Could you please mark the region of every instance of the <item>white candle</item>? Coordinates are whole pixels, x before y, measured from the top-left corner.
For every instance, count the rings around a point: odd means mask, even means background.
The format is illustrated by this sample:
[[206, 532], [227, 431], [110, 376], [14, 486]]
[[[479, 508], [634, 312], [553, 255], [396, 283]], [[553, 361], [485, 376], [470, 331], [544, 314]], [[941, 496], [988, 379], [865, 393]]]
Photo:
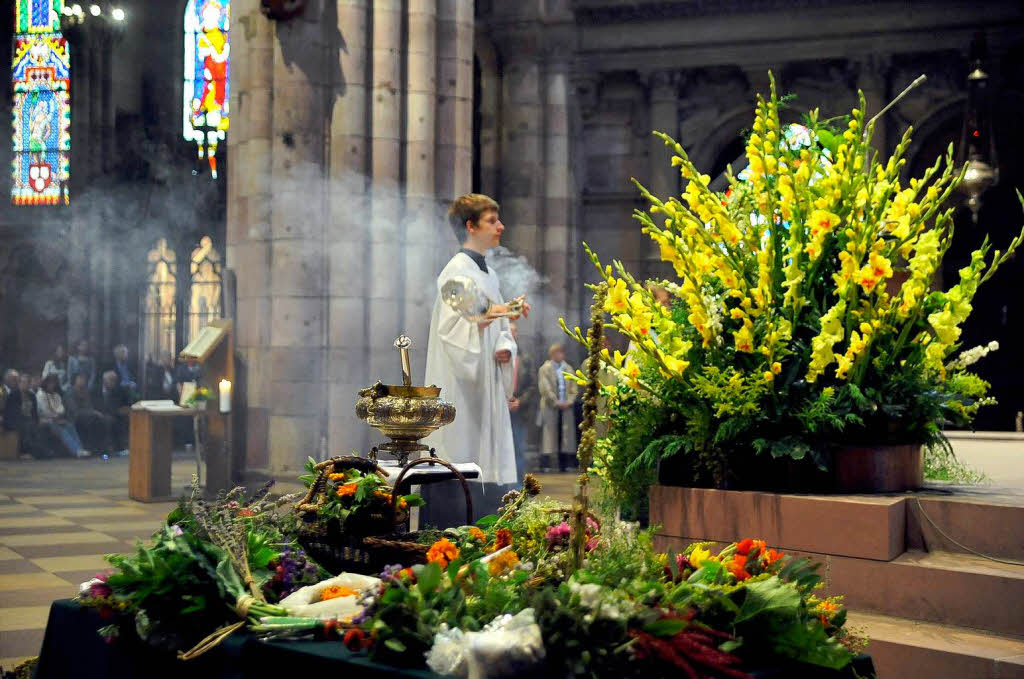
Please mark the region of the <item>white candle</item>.
[[229, 413], [231, 410], [231, 382], [223, 378], [219, 383], [219, 408], [221, 413]]

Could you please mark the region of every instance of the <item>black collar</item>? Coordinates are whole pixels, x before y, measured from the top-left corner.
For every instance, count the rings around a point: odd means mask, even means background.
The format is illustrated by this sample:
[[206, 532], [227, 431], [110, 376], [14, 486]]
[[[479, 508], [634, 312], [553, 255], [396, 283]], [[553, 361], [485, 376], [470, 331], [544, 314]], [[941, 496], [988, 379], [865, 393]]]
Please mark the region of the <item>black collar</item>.
[[465, 248], [461, 248], [460, 251], [470, 257], [477, 265], [482, 272], [487, 273], [489, 272], [484, 256], [477, 252]]

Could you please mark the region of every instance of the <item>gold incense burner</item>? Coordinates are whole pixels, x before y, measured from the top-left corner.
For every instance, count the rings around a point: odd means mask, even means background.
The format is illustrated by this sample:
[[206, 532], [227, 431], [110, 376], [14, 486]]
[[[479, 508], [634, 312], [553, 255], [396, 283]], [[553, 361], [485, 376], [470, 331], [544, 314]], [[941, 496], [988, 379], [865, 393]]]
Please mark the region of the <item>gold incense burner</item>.
[[390, 441], [371, 448], [370, 458], [376, 460], [378, 451], [385, 451], [396, 457], [401, 465], [406, 465], [412, 453], [429, 452], [433, 457], [434, 451], [419, 441], [455, 419], [456, 411], [453, 404], [440, 399], [440, 388], [435, 386], [412, 386], [410, 361], [408, 351], [411, 346], [411, 340], [403, 335], [396, 339], [394, 346], [400, 351], [402, 365], [403, 385], [386, 385], [379, 382], [358, 392], [359, 398], [355, 406], [356, 415], [386, 436]]

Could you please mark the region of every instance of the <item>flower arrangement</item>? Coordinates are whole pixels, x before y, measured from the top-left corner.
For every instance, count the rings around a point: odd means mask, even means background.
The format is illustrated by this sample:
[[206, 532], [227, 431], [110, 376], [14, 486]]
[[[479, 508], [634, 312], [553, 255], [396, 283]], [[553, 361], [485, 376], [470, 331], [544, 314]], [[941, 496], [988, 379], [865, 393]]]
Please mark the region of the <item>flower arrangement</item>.
[[[1000, 252], [986, 239], [948, 289], [933, 290], [933, 281], [953, 237], [955, 205], [949, 199], [963, 177], [950, 150], [920, 177], [902, 179], [910, 129], [887, 160], [870, 146], [874, 123], [865, 119], [864, 100], [850, 113], [845, 130], [837, 131], [812, 110], [801, 128], [783, 127], [773, 81], [769, 100], [759, 98], [746, 152], [749, 167], [738, 177], [728, 172], [729, 189], [718, 193], [673, 139], [661, 133], [686, 184], [682, 196], [660, 198], [636, 183], [650, 207], [634, 215], [675, 273], [675, 279], [658, 282], [671, 301], [664, 305], [649, 285], [637, 280], [618, 262], [606, 267], [589, 247], [587, 251], [603, 279], [595, 294], [605, 295], [606, 323], [631, 341], [628, 353], [604, 351], [603, 359], [620, 381], [604, 390], [611, 410], [612, 431], [598, 446], [595, 465], [624, 503], [643, 495], [658, 461], [681, 453], [691, 459], [697, 483], [724, 486], [742, 479], [757, 453], [826, 465], [825, 450], [835, 442], [945, 444], [944, 425], [968, 425], [987, 399], [988, 384], [967, 369], [985, 350], [970, 350], [958, 356], [961, 327], [971, 313], [973, 297], [1020, 245], [1024, 231]], [[566, 332], [582, 343], [588, 343], [578, 328]]]
[[191, 407], [195, 407], [201, 404], [204, 404], [214, 398], [212, 390], [208, 387], [204, 386], [198, 386], [191, 394], [186, 401], [184, 405]]
[[[356, 469], [350, 469], [343, 472], [329, 474], [324, 495], [325, 501], [318, 511], [321, 518], [338, 520], [343, 530], [347, 527], [351, 528], [360, 522], [365, 522], [374, 516], [387, 518], [390, 513], [393, 500], [391, 488], [380, 475], [373, 473], [364, 473]], [[421, 506], [425, 503], [418, 494], [408, 494], [399, 497], [395, 507], [397, 514], [394, 520], [399, 521], [406, 516], [410, 507]], [[316, 481], [315, 461], [310, 457], [305, 464], [306, 474], [299, 478], [308, 488]]]

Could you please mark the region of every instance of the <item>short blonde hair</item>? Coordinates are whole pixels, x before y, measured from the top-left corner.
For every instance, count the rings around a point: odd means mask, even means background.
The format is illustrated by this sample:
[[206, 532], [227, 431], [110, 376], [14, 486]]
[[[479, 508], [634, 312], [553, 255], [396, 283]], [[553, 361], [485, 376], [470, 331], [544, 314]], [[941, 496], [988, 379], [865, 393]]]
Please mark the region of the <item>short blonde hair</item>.
[[549, 347], [548, 352], [549, 359], [556, 351], [563, 351], [564, 353], [564, 348], [563, 344], [559, 343], [554, 343]]
[[460, 242], [465, 240], [467, 233], [465, 225], [467, 221], [476, 223], [487, 210], [499, 210], [499, 205], [494, 199], [484, 194], [470, 193], [459, 197], [451, 205], [448, 211], [448, 215], [453, 229]]

